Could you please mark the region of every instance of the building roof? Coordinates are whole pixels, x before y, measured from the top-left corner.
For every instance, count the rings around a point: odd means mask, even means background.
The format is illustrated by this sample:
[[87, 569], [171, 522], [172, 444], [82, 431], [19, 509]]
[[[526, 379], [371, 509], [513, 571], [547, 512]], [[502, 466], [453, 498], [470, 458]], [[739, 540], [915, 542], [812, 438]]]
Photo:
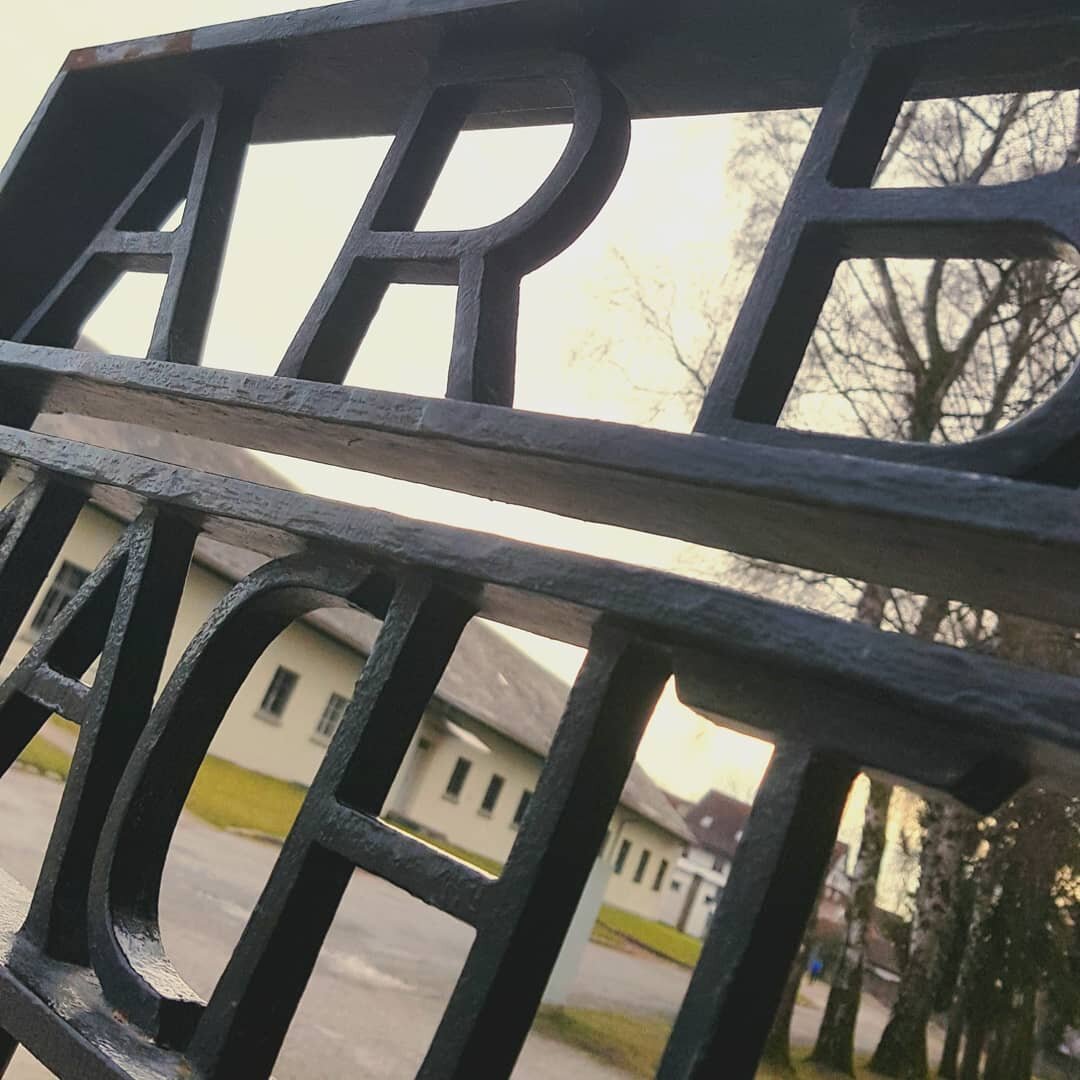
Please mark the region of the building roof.
[[[536, 662], [484, 620], [470, 621], [437, 689], [436, 697], [539, 756], [547, 756], [569, 689], [560, 678]], [[251, 451], [161, 430], [63, 413], [40, 415], [33, 428], [40, 432], [221, 475], [229, 475], [253, 483], [296, 490], [295, 485]], [[622, 805], [685, 841], [692, 838], [683, 821], [660, 790], [639, 765], [634, 765], [621, 797]], [[380, 625], [374, 618], [350, 609], [323, 609], [307, 619], [334, 639], [368, 656]], [[267, 560], [265, 556], [201, 536], [196, 547], [195, 560], [231, 581], [240, 579]]]
[[[751, 809], [749, 804], [714, 789], [700, 797], [695, 804], [666, 793], [667, 800], [679, 810], [691, 832], [697, 845], [714, 854], [732, 859]], [[834, 844], [831, 866], [835, 866], [843, 858], [842, 866], [846, 864], [848, 845], [840, 840]]]
[[694, 807], [694, 801], [683, 798], [665, 790], [663, 793], [670, 804], [680, 817], [685, 820], [689, 812]]
[[683, 816], [698, 845], [711, 853], [732, 858], [751, 809], [749, 805], [713, 789], [702, 796]]

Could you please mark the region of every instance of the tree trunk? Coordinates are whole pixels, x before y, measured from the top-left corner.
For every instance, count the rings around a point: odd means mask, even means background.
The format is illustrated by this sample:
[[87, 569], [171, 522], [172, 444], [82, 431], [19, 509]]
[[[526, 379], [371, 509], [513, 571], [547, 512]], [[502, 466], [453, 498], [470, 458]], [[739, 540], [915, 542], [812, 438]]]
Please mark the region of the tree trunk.
[[854, 1033], [861, 996], [866, 939], [875, 906], [876, 888], [884, 847], [891, 787], [881, 781], [871, 780], [861, 840], [852, 882], [852, 896], [849, 908], [845, 946], [836, 970], [811, 1060], [828, 1068], [854, 1076]]
[[948, 1014], [948, 1021], [941, 1059], [938, 1070], [939, 1080], [957, 1080], [960, 1048], [964, 1025], [964, 1013], [962, 1000], [958, 994], [953, 1003]]
[[924, 815], [925, 828], [920, 859], [920, 878], [909, 954], [892, 1014], [870, 1063], [871, 1071], [903, 1080], [926, 1080], [929, 1073], [927, 1050], [927, 1029], [934, 1000], [942, 946], [950, 929], [953, 889], [962, 854], [968, 814], [957, 807], [928, 802]]
[[1034, 1030], [1036, 986], [1027, 985], [1014, 1003], [1003, 1023], [999, 1025], [992, 1054], [984, 1072], [984, 1080], [1030, 1080], [1035, 1057], [1035, 1043]]
[[804, 943], [800, 948], [790, 971], [778, 1009], [766, 1040], [761, 1060], [781, 1070], [793, 1072], [790, 1049], [790, 1030], [794, 1011], [809, 951]]
[[979, 1080], [979, 1076], [981, 1060], [988, 1033], [986, 1022], [980, 1019], [969, 1024], [965, 1042], [959, 1080]]
[[965, 949], [957, 982], [956, 997], [953, 1008], [962, 1014], [965, 1026], [963, 1055], [958, 1073], [959, 1080], [978, 1080], [984, 1050], [997, 1011], [994, 968], [1000, 966], [1000, 958], [993, 953], [993, 932], [992, 925], [996, 887], [996, 875], [985, 859], [981, 863], [975, 884], [975, 893]]

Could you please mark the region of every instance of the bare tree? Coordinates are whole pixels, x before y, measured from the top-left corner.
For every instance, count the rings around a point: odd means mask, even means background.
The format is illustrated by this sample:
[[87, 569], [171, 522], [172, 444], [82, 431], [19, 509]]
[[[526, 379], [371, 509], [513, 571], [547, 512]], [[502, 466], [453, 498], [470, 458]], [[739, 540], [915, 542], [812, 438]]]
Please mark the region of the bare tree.
[[[984, 436], [1023, 415], [1054, 392], [1068, 374], [1079, 350], [1080, 269], [1050, 260], [871, 260], [849, 260], [838, 272], [780, 423], [791, 427], [824, 429], [876, 439], [948, 443]], [[997, 95], [908, 105], [902, 112], [875, 179], [876, 184], [971, 185], [1013, 180], [1076, 164], [1080, 147], [1080, 114], [1075, 93]], [[697, 332], [688, 341], [684, 321], [673, 317], [674, 285], [656, 289], [626, 266], [628, 284], [617, 303], [637, 315], [639, 332], [658, 345], [682, 376], [681, 399], [690, 410], [699, 402], [712, 377], [734, 308], [735, 283], [747, 280], [814, 119], [808, 112], [748, 117], [734, 159], [733, 177], [750, 193], [745, 228], [723, 288], [698, 306]], [[900, 1077], [926, 1077], [927, 993], [937, 977], [935, 958], [946, 930], [949, 884], [957, 874], [959, 821], [953, 810], [930, 807], [928, 811], [911, 954], [900, 996], [874, 1066]], [[880, 628], [963, 645], [984, 631], [995, 616], [937, 598], [916, 597], [877, 583], [854, 582], [734, 559], [723, 568], [743, 584]], [[852, 1073], [854, 1028], [861, 990], [864, 949], [885, 843], [890, 788], [876, 779], [871, 786], [854, 878], [843, 963], [834, 981], [813, 1056], [831, 1067]]]
[[[950, 1011], [950, 1040], [940, 1074], [972, 1080], [1027, 1080], [1031, 1076], [1038, 1042], [1039, 995], [1043, 995], [1046, 1033], [1054, 1047], [1068, 1024], [1075, 1024], [1080, 1013], [1080, 997], [1075, 966], [1077, 920], [1080, 911], [1080, 798], [1031, 786], [1023, 790], [998, 811], [980, 823], [979, 843], [971, 849], [967, 860], [974, 887], [974, 901], [961, 970]], [[1010, 615], [999, 617], [991, 644], [997, 656], [1026, 666], [1071, 675], [1080, 675], [1080, 648], [1075, 631]]]

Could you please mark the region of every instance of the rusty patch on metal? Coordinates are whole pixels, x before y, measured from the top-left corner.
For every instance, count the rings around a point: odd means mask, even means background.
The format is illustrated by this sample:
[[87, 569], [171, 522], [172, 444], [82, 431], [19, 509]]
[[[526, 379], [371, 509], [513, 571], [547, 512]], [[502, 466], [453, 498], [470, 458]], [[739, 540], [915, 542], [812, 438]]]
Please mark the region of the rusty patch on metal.
[[73, 50], [66, 59], [62, 71], [80, 70], [120, 63], [159, 57], [164, 55], [189, 53], [192, 49], [193, 31], [189, 30], [171, 34], [106, 45]]

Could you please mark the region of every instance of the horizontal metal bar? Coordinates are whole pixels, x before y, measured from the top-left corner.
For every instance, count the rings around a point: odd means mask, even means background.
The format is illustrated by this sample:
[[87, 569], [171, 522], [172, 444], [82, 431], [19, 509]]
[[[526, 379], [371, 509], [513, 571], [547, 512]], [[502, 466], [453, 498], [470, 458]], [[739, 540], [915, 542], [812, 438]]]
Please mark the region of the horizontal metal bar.
[[[763, 9], [751, 0], [729, 0], [719, 14], [714, 0], [688, 0], [668, 8], [645, 2], [623, 4], [617, 19], [597, 0], [570, 5], [554, 0], [357, 0], [347, 3], [75, 50], [66, 58], [64, 72], [83, 75], [107, 68], [145, 69], [161, 59], [174, 68], [197, 63], [234, 73], [239, 62], [277, 74], [269, 83], [269, 102], [256, 129], [259, 140], [386, 132], [402, 98], [404, 82], [447, 40], [479, 40], [491, 51], [554, 44], [604, 56], [638, 116], [679, 115], [820, 105], [849, 40], [853, 13], [874, 39], [963, 33], [963, 45], [932, 54], [915, 90], [920, 97], [1068, 86], [1069, 45], [1055, 26], [1076, 13], [1070, 0], [1041, 0], [1037, 14], [1024, 10], [1022, 24], [1028, 34], [1004, 50], [982, 40], [988, 27], [1006, 33], [1022, 20], [992, 2], [949, 5], [856, 5], [837, 0], [808, 7], [791, 0]], [[493, 101], [486, 123], [530, 123], [544, 118], [541, 104], [508, 94]], [[343, 59], [366, 47], [381, 58], [380, 64], [345, 64]]]
[[91, 691], [81, 680], [64, 675], [43, 664], [34, 671], [23, 692], [29, 697], [75, 723], [79, 723], [88, 697]]
[[[24, 395], [45, 410], [72, 411], [123, 421], [137, 415], [142, 422], [208, 438], [374, 472], [591, 520], [634, 528], [787, 563], [948, 597], [1073, 625], [1080, 602], [1080, 584], [1072, 570], [1080, 536], [1080, 502], [1071, 491], [785, 446], [754, 445], [718, 436], [687, 436], [615, 424], [583, 421], [474, 404], [163, 364], [3, 342], [0, 346], [0, 372], [11, 395]], [[63, 470], [73, 463], [62, 454], [55, 466]]]
[[172, 232], [148, 231], [117, 231], [106, 235], [98, 243], [96, 249], [104, 258], [117, 260], [124, 269], [143, 273], [167, 273], [176, 247], [177, 234]]
[[[775, 427], [769, 424], [725, 418], [724, 434], [740, 441], [787, 448], [798, 451], [816, 450], [826, 453], [860, 456], [897, 463], [1023, 479], [1037, 475], [1050, 462], [1075, 474], [1077, 470], [1072, 435], [1072, 418], [1077, 408], [1075, 403], [1080, 394], [1080, 376], [1073, 376], [1046, 402], [1005, 427], [962, 443], [936, 443], [878, 440], [865, 437]], [[1056, 451], [1062, 451], [1063, 460], [1054, 461]]]
[[[141, 499], [160, 500], [197, 516], [208, 535], [272, 555], [296, 551], [306, 542], [339, 547], [372, 564], [435, 569], [475, 601], [481, 615], [585, 647], [595, 622], [606, 613], [630, 623], [653, 642], [673, 650], [677, 676], [684, 681], [692, 704], [707, 710], [715, 705], [717, 689], [708, 672], [718, 670], [718, 657], [737, 662], [738, 674], [723, 685], [724, 718], [770, 739], [779, 730], [802, 739], [835, 747], [837, 738], [865, 751], [906, 712], [940, 728], [933, 753], [922, 743], [882, 769], [926, 785], [961, 784], [973, 761], [994, 756], [1071, 775], [1080, 774], [1076, 713], [1080, 681], [1017, 668], [972, 651], [925, 644], [907, 635], [887, 634], [677, 576], [401, 518], [32, 433], [0, 428], [0, 454], [32, 460], [89, 485], [108, 504], [111, 484]], [[812, 676], [816, 708], [775, 711], [771, 706], [780, 686], [807, 686]], [[1058, 507], [1075, 505], [1074, 494], [997, 480]], [[1074, 560], [1080, 545], [1080, 528], [1061, 552]], [[1065, 542], [1067, 522], [1050, 520]], [[1028, 564], [1033, 576], [1043, 568], [1035, 558]], [[289, 532], [266, 522], [289, 522]]]
[[844, 254], [849, 257], [958, 258], [1053, 258], [1070, 254], [1076, 257], [1073, 212], [1080, 172], [1073, 168], [1000, 185], [960, 185], [940, 188], [846, 189], [822, 186], [807, 211], [813, 221], [842, 227], [845, 231]]
[[378, 819], [327, 799], [308, 820], [316, 823], [317, 832], [313, 839], [322, 846], [352, 861], [360, 868], [379, 877], [467, 924], [475, 926], [482, 915], [485, 892], [495, 879], [490, 875], [449, 854]]

